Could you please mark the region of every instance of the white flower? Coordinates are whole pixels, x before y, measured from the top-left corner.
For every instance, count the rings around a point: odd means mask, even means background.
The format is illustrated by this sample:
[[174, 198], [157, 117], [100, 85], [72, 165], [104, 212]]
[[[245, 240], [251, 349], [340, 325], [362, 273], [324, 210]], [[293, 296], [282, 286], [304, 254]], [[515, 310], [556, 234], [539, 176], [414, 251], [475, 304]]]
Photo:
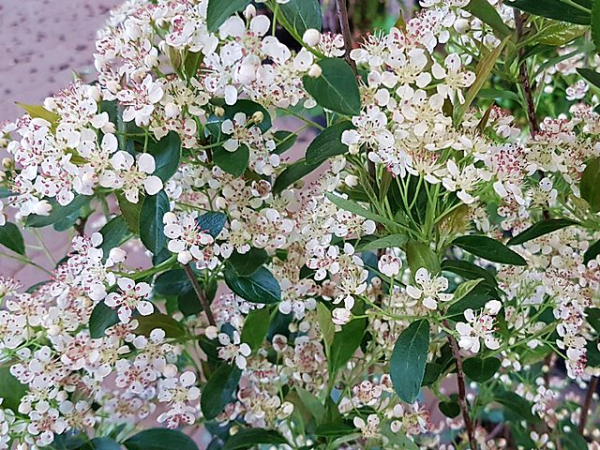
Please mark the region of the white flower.
[[348, 130], [343, 132], [342, 137], [342, 142], [350, 147], [351, 153], [357, 153], [360, 146], [365, 145], [374, 149], [393, 147], [395, 141], [392, 133], [387, 128], [388, 119], [378, 106], [370, 105], [361, 115], [352, 119], [353, 124], [356, 126], [356, 130]]
[[354, 424], [360, 431], [365, 438], [379, 438], [381, 435], [379, 428], [380, 420], [378, 416], [374, 414], [370, 414], [366, 421], [358, 416], [353, 419]]
[[133, 311], [137, 310], [141, 315], [146, 316], [152, 314], [154, 310], [153, 304], [146, 300], [150, 296], [151, 288], [146, 282], [136, 283], [131, 279], [123, 277], [118, 280], [117, 283], [120, 289], [120, 293], [113, 292], [108, 294], [105, 300], [105, 304], [112, 308], [118, 308], [118, 316], [122, 323], [129, 323]]
[[409, 296], [417, 300], [422, 300], [423, 305], [427, 308], [433, 310], [437, 309], [438, 304], [438, 300], [445, 301], [451, 301], [454, 295], [443, 292], [448, 289], [448, 280], [442, 276], [436, 277], [432, 277], [430, 273], [424, 267], [417, 270], [415, 277], [415, 281], [419, 287], [409, 285], [406, 287], [406, 291]]
[[104, 187], [116, 189], [122, 189], [128, 201], [132, 203], [137, 203], [139, 198], [139, 192], [142, 188], [149, 195], [155, 195], [164, 187], [161, 179], [155, 175], [151, 175], [156, 169], [155, 160], [153, 156], [147, 153], [139, 155], [136, 166], [134, 157], [126, 151], [117, 151], [110, 159], [110, 164], [114, 170], [109, 170], [103, 173], [99, 183]]
[[219, 358], [229, 361], [234, 361], [238, 368], [242, 370], [246, 368], [247, 362], [246, 358], [253, 352], [247, 343], [241, 343], [240, 335], [238, 331], [232, 331], [232, 338], [226, 333], [220, 333], [218, 336], [219, 341], [222, 346], [218, 350]]
[[388, 277], [393, 278], [399, 274], [401, 266], [401, 259], [393, 255], [386, 254], [381, 256], [378, 262], [378, 267], [379, 271]]
[[494, 316], [498, 313], [502, 305], [498, 300], [493, 300], [486, 303], [484, 310], [477, 317], [471, 308], [464, 311], [464, 316], [468, 323], [460, 322], [456, 323], [456, 329], [460, 335], [459, 346], [464, 349], [477, 354], [481, 349], [480, 339], [483, 339], [485, 346], [493, 351], [500, 347], [500, 342], [493, 336], [494, 328], [493, 324], [494, 320]]

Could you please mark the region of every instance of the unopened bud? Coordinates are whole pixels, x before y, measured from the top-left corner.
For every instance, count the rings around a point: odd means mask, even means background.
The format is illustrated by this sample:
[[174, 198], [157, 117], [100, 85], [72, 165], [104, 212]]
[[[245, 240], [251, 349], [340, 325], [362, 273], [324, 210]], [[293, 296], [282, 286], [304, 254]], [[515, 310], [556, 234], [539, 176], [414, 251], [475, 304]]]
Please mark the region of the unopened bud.
[[246, 19], [249, 20], [256, 16], [256, 9], [252, 4], [247, 6], [243, 13], [243, 14]]
[[252, 121], [257, 124], [259, 124], [263, 122], [264, 120], [264, 113], [260, 111], [256, 111], [252, 116]]
[[359, 180], [357, 176], [353, 175], [348, 175], [344, 180], [347, 186], [352, 188], [358, 186], [359, 182]]
[[321, 39], [321, 34], [318, 30], [314, 29], [307, 29], [303, 36], [303, 42], [307, 45], [311, 47], [314, 47], [318, 45]]
[[13, 160], [10, 158], [7, 157], [2, 159], [2, 165], [5, 169], [9, 169], [13, 167]]
[[215, 110], [215, 115], [218, 117], [223, 117], [225, 114], [225, 109], [221, 107], [216, 107]]
[[321, 76], [322, 74], [322, 70], [320, 66], [316, 64], [315, 64], [313, 65], [312, 65], [308, 72], [308, 75], [312, 78], [317, 78]]

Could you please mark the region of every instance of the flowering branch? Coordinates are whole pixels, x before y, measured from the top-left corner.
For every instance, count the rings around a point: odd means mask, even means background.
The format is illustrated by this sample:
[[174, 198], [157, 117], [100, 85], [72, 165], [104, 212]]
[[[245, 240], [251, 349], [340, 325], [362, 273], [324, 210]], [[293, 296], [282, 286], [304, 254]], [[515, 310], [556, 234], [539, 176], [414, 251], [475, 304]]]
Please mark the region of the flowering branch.
[[[468, 437], [470, 449], [475, 450], [477, 449], [473, 424], [469, 412], [466, 397], [466, 385], [465, 376], [462, 365], [462, 360], [460, 354], [460, 349], [456, 340], [452, 335], [448, 334], [448, 340], [451, 346], [453, 356], [456, 361], [458, 390], [459, 388], [458, 399]], [[449, 328], [449, 324], [445, 320], [445, 326]]]
[[182, 265], [182, 266], [188, 278], [192, 284], [194, 290], [201, 304], [211, 326], [215, 326], [216, 324], [214, 317], [211, 310], [210, 304], [207, 299], [205, 294], [199, 284], [194, 273], [189, 264]]
[[579, 429], [582, 435], [586, 427], [588, 418], [589, 412], [593, 398], [593, 396], [596, 391], [598, 387], [599, 377], [594, 375], [589, 382], [585, 400], [582, 408]]
[[345, 55], [346, 60], [350, 66], [351, 66], [355, 73], [357, 72], [356, 64], [354, 60], [351, 58], [350, 54], [353, 47], [352, 44], [352, 37], [350, 29], [349, 16], [348, 18], [347, 0], [336, 0], [338, 16], [340, 24], [340, 28], [343, 36], [345, 49], [346, 50]]

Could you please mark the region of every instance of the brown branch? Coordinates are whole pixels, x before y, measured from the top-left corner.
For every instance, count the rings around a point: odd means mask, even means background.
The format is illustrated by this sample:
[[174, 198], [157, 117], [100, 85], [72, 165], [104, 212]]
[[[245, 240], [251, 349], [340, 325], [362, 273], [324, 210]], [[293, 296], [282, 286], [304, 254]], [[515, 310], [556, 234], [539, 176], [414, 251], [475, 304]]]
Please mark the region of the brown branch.
[[455, 338], [449, 334], [448, 336], [448, 340], [451, 346], [452, 353], [456, 361], [458, 389], [458, 394], [459, 396], [458, 401], [462, 414], [466, 429], [471, 450], [477, 450], [477, 443], [475, 438], [474, 427], [469, 412], [466, 396], [466, 385], [465, 376], [462, 365], [462, 361], [458, 344]]
[[[530, 81], [527, 65], [525, 60], [520, 61], [519, 76], [519, 82], [522, 88], [524, 94], [526, 105], [526, 112], [529, 124], [531, 137], [534, 137], [539, 131], [539, 126], [536, 115], [535, 104], [533, 97], [533, 92]], [[524, 34], [524, 22], [521, 13], [516, 9], [514, 9], [514, 13], [515, 25], [517, 33], [517, 38], [519, 42]], [[519, 53], [519, 57], [522, 58], [525, 53], [525, 48], [522, 48]]]
[[340, 26], [340, 27], [344, 41], [345, 49], [345, 58], [348, 63], [351, 67], [356, 74], [357, 70], [355, 63], [350, 56], [350, 54], [353, 48], [352, 37], [348, 13], [347, 4], [347, 0], [336, 0], [337, 10]]
[[187, 276], [190, 281], [208, 319], [210, 325], [215, 326], [216, 324], [214, 317], [211, 310], [210, 305], [206, 296], [204, 292], [199, 284], [195, 275], [189, 264], [182, 265], [182, 266]]
[[598, 376], [593, 376], [588, 384], [588, 388], [585, 400], [582, 409], [579, 428], [582, 436], [586, 427], [588, 418], [589, 411], [591, 407], [593, 396], [597, 389], [599, 380]]

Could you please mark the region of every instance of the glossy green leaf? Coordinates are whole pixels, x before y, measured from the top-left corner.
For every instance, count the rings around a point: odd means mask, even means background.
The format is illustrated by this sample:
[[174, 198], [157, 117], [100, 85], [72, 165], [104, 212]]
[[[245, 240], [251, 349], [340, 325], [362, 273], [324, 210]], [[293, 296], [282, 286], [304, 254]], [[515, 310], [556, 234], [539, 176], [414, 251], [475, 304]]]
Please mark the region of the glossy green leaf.
[[248, 428], [240, 430], [235, 434], [227, 439], [224, 446], [223, 445], [222, 450], [243, 450], [262, 445], [283, 445], [287, 443], [287, 441], [278, 431], [272, 430], [268, 430], [257, 428]]
[[367, 325], [366, 319], [362, 318], [360, 319], [355, 319], [342, 327], [341, 331], [336, 333], [330, 348], [329, 357], [329, 361], [330, 373], [333, 374], [343, 367], [352, 357], [360, 345]]
[[[177, 301], [178, 309], [186, 316], [196, 315], [203, 311], [202, 305], [195, 290], [191, 290], [178, 296]], [[203, 284], [199, 286], [210, 304], [212, 302], [216, 294], [219, 285], [214, 281], [207, 286]]]
[[343, 144], [341, 140], [344, 132], [354, 128], [353, 124], [349, 121], [345, 121], [327, 128], [318, 135], [310, 144], [306, 152], [306, 164], [319, 164], [334, 156], [341, 155], [347, 153], [349, 149], [347, 145]]
[[395, 390], [399, 397], [404, 401], [410, 403], [414, 402], [420, 391], [424, 376], [430, 339], [429, 332], [429, 324], [427, 320], [420, 320], [414, 322], [406, 329], [400, 335], [395, 345], [390, 362], [390, 376]]
[[3, 226], [0, 226], [0, 244], [18, 254], [22, 255], [26, 254], [24, 239], [20, 230], [15, 224], [10, 222], [6, 222]]
[[277, 131], [273, 134], [277, 146], [273, 153], [281, 155], [294, 146], [299, 136], [296, 133], [288, 131], [281, 130]]
[[596, 213], [600, 211], [600, 158], [596, 158], [588, 162], [580, 180], [580, 185], [581, 197], [588, 202], [591, 212]]
[[335, 337], [335, 326], [332, 320], [332, 315], [329, 309], [322, 303], [317, 303], [317, 318], [321, 332], [323, 336], [324, 341], [327, 354], [329, 353]]
[[430, 246], [416, 241], [409, 241], [406, 247], [406, 252], [408, 264], [413, 276], [420, 268], [424, 268], [431, 273], [436, 274], [440, 272], [440, 264], [439, 259], [435, 253], [431, 250]]
[[65, 206], [60, 205], [53, 199], [48, 200], [52, 207], [50, 214], [45, 216], [37, 215], [33, 214], [28, 216], [25, 225], [26, 227], [37, 228], [53, 225], [73, 214], [77, 214], [82, 207], [89, 204], [92, 198], [91, 196], [76, 196], [72, 202]]
[[108, 222], [101, 228], [100, 233], [104, 238], [100, 247], [103, 251], [103, 261], [106, 261], [111, 250], [122, 245], [132, 237], [132, 233], [129, 229], [128, 225], [123, 216], [116, 216]]
[[281, 302], [281, 289], [279, 283], [268, 269], [261, 267], [256, 272], [249, 276], [239, 276], [233, 269], [225, 269], [224, 274], [225, 280], [229, 288], [236, 294], [248, 301], [254, 303], [268, 304]]
[[125, 441], [123, 444], [128, 450], [171, 450], [175, 449], [180, 450], [198, 450], [198, 447], [190, 437], [179, 431], [165, 428], [152, 428], [140, 432]]
[[303, 404], [316, 420], [319, 424], [325, 415], [325, 407], [317, 397], [299, 386], [295, 386], [295, 390]]
[[279, 194], [284, 190], [298, 181], [318, 168], [322, 164], [306, 164], [304, 158], [288, 166], [282, 173], [277, 176], [273, 187], [273, 191], [275, 194]]
[[140, 197], [137, 204], [132, 203], [127, 200], [122, 194], [116, 194], [120, 211], [130, 231], [136, 235], [139, 235], [139, 230], [141, 209], [144, 201], [145, 197]]
[[590, 261], [594, 259], [599, 255], [600, 255], [600, 240], [595, 243], [591, 245], [585, 253], [584, 256], [584, 263], [586, 264]]
[[225, 225], [227, 221], [227, 217], [224, 213], [218, 212], [208, 212], [199, 216], [197, 219], [198, 226], [201, 231], [206, 232], [215, 238], [220, 234]]
[[407, 243], [408, 239], [406, 235], [400, 234], [395, 234], [387, 236], [381, 238], [370, 241], [366, 241], [362, 240], [356, 247], [356, 250], [360, 252], [365, 252], [372, 251], [380, 249], [395, 248], [401, 248]]
[[528, 13], [547, 18], [564, 21], [577, 24], [586, 25], [590, 25], [590, 13], [571, 5], [566, 2], [559, 0], [511, 0], [506, 4]]
[[147, 196], [143, 202], [140, 214], [139, 231], [141, 240], [145, 247], [155, 255], [159, 254], [166, 244], [167, 239], [164, 233], [164, 227], [163, 218], [166, 213], [170, 211], [170, 205], [168, 197], [164, 191], [160, 191], [159, 193], [153, 196]]
[[440, 402], [438, 406], [440, 410], [445, 416], [450, 418], [453, 419], [459, 416], [460, 414], [460, 408], [459, 404], [455, 402], [443, 401], [444, 402]]
[[586, 318], [587, 321], [590, 325], [596, 332], [600, 334], [600, 308], [586, 308], [585, 311], [587, 317]]
[[44, 119], [52, 125], [52, 127], [56, 127], [61, 118], [58, 114], [50, 111], [41, 105], [32, 105], [16, 102], [15, 104], [25, 110], [29, 115], [32, 119], [39, 118]]
[[474, 255], [490, 261], [505, 264], [522, 266], [527, 265], [527, 261], [517, 253], [498, 241], [486, 236], [477, 235], [461, 236], [454, 240], [452, 244], [459, 247], [468, 252]]
[[304, 89], [314, 98], [318, 105], [326, 109], [345, 115], [358, 116], [361, 110], [361, 99], [355, 74], [350, 67], [344, 60], [335, 58], [325, 58], [317, 63], [322, 70], [321, 76], [314, 78], [307, 76], [303, 78]]
[[532, 413], [532, 404], [528, 401], [514, 392], [501, 390], [495, 394], [495, 401], [496, 401], [515, 414], [522, 420], [524, 420], [531, 424], [536, 424], [540, 422], [540, 417]]
[[532, 39], [532, 42], [544, 45], [556, 46], [556, 47], [565, 45], [584, 34], [590, 27], [579, 25], [575, 25], [570, 23], [557, 21], [544, 26]]
[[539, 237], [572, 225], [579, 225], [579, 223], [570, 219], [548, 219], [536, 223], [526, 230], [510, 239], [507, 244], [510, 245], [519, 245]]
[[266, 338], [269, 329], [270, 321], [270, 313], [268, 308], [264, 307], [264, 308], [252, 310], [246, 317], [241, 335], [241, 341], [248, 344], [253, 351], [255, 351], [259, 349]]
[[482, 383], [493, 377], [501, 366], [501, 360], [492, 357], [486, 358], [475, 357], [466, 359], [463, 362], [463, 368], [464, 372], [471, 380]]
[[279, 12], [288, 25], [297, 33], [299, 37], [303, 36], [306, 30], [311, 29], [316, 29], [321, 32], [322, 26], [322, 17], [321, 6], [318, 0], [289, 0], [289, 3], [279, 4]]
[[148, 148], [150, 154], [154, 157], [156, 167], [153, 175], [157, 176], [164, 182], [168, 181], [177, 171], [180, 165], [181, 153], [181, 140], [177, 132], [171, 131], [157, 143], [153, 142], [149, 143]]
[[166, 337], [171, 338], [179, 338], [185, 336], [186, 332], [182, 325], [180, 323], [170, 316], [156, 312], [155, 312], [147, 316], [135, 316], [139, 324], [135, 331], [135, 333], [139, 335], [150, 336], [151, 332], [156, 329], [162, 329], [165, 333]]
[[114, 440], [110, 438], [106, 437], [98, 437], [92, 439], [81, 447], [76, 450], [121, 450], [122, 448], [120, 444]]
[[109, 307], [103, 302], [99, 302], [92, 311], [89, 322], [90, 337], [93, 339], [98, 339], [103, 338], [107, 329], [119, 323], [120, 321], [116, 310]]
[[397, 227], [397, 223], [392, 220], [379, 215], [368, 210], [361, 206], [357, 203], [351, 200], [348, 200], [341, 197], [332, 193], [327, 193], [326, 197], [339, 208], [360, 216], [391, 227]]
[[239, 177], [243, 175], [248, 167], [250, 155], [249, 149], [246, 145], [242, 145], [234, 152], [230, 152], [220, 146], [213, 149], [213, 162], [224, 171], [236, 177]]
[[451, 272], [468, 280], [484, 279], [483, 283], [487, 284], [494, 287], [498, 286], [494, 273], [467, 261], [444, 260], [441, 266], [442, 270]]
[[263, 249], [251, 248], [248, 252], [241, 254], [236, 251], [230, 257], [227, 261], [235, 270], [238, 275], [243, 276], [248, 276], [254, 273], [269, 260], [269, 254]]
[[222, 364], [210, 378], [202, 392], [201, 401], [201, 410], [206, 420], [211, 420], [217, 417], [224, 409], [227, 404], [234, 400], [233, 396], [237, 388], [241, 375], [241, 371], [236, 365]]
[[504, 22], [502, 18], [494, 6], [493, 6], [486, 0], [471, 0], [467, 6], [464, 9], [472, 14], [493, 29], [497, 37], [501, 39], [511, 34], [511, 30]]
[[184, 270], [180, 269], [175, 269], [163, 273], [156, 278], [154, 286], [155, 292], [161, 295], [168, 296], [177, 295], [181, 295], [191, 291], [193, 287]]
[[577, 71], [584, 79], [594, 86], [598, 88], [600, 88], [600, 73], [596, 72], [595, 70], [584, 68], [578, 68]]
[[251, 3], [251, 0], [209, 0], [207, 10], [207, 27], [210, 32], [216, 32], [221, 25], [231, 16], [235, 13], [244, 9]]
[[10, 409], [14, 412], [17, 412], [21, 399], [28, 391], [28, 386], [21, 384], [10, 372], [10, 365], [8, 364], [0, 367], [0, 396], [3, 400], [2, 404], [2, 408], [6, 408]]

